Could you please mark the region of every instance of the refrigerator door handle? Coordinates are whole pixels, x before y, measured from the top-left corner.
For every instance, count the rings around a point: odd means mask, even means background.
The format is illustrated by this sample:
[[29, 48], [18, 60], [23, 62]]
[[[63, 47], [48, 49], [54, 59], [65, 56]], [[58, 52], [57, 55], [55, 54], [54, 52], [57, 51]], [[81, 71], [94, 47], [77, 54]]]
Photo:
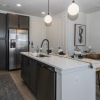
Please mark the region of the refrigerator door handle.
[[16, 41], [18, 39], [18, 35], [16, 33]]
[[7, 34], [5, 34], [5, 38], [7, 38]]
[[6, 43], [7, 43], [6, 40], [7, 41], [5, 37], [5, 42]]
[[6, 44], [7, 35], [6, 33], [5, 36], [5, 42]]

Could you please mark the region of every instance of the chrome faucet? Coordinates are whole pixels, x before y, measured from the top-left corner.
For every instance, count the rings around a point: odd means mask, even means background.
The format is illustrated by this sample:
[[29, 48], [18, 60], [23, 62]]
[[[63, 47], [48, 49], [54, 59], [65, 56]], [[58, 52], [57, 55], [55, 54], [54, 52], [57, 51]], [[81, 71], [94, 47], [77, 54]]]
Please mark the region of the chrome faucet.
[[47, 54], [51, 53], [49, 51], [49, 40], [48, 39], [44, 39], [42, 42], [41, 47], [42, 48], [44, 41], [47, 41], [48, 43], [48, 47]]

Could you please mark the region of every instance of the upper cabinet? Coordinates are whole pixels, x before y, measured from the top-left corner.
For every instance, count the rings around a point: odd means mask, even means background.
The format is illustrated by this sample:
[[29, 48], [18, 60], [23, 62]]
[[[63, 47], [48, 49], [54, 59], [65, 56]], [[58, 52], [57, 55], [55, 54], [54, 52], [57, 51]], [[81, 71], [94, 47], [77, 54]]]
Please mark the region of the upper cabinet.
[[29, 17], [23, 16], [19, 16], [19, 27], [22, 28], [29, 29]]
[[29, 17], [28, 16], [24, 16], [12, 14], [7, 14], [7, 15], [8, 28], [16, 28], [25, 29], [29, 29]]
[[6, 36], [6, 14], [1, 14], [0, 12], [0, 38], [5, 38]]
[[7, 14], [7, 20], [9, 29], [10, 28], [18, 28], [19, 27], [18, 22], [18, 15], [12, 14]]

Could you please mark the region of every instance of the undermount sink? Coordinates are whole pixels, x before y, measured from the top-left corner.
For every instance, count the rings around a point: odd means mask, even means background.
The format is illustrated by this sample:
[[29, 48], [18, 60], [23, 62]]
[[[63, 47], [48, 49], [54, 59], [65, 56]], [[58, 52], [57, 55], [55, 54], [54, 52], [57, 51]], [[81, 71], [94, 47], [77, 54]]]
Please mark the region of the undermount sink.
[[49, 55], [45, 54], [40, 54], [36, 57], [49, 57]]
[[32, 56], [39, 57], [50, 57], [50, 56], [44, 53], [31, 53]]
[[86, 55], [86, 58], [95, 59], [100, 59], [100, 54], [90, 54]]

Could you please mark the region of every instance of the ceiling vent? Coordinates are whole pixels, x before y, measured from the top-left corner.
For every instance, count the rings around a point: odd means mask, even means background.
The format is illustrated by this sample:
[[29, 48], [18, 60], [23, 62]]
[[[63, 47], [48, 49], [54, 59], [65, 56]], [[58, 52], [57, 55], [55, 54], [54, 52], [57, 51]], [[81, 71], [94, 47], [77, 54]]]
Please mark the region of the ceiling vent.
[[7, 4], [0, 3], [0, 6], [5, 7], [11, 7]]

